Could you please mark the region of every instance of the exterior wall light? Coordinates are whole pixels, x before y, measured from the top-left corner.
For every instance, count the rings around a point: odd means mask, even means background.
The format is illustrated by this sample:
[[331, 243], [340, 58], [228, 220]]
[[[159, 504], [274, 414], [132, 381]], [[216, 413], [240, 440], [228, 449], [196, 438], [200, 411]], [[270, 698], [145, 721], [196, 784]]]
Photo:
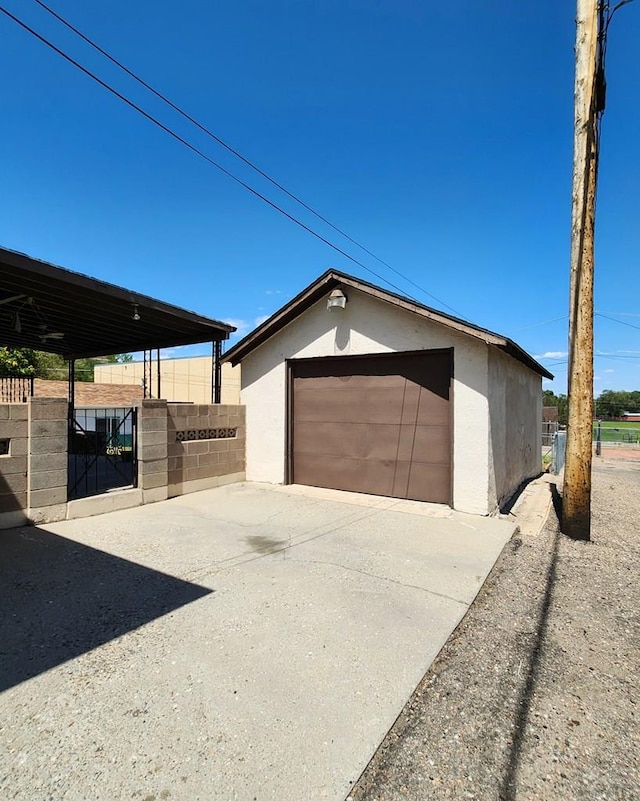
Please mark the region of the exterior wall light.
[[327, 300], [327, 309], [330, 311], [336, 309], [344, 309], [347, 302], [347, 298], [345, 294], [340, 289], [336, 289], [332, 291]]

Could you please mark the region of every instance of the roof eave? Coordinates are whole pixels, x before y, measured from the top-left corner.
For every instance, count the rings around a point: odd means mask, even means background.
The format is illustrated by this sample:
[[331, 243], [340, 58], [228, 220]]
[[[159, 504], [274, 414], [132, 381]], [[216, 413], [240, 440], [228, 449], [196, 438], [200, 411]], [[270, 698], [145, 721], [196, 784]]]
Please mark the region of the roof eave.
[[497, 346], [502, 350], [509, 355], [522, 363], [545, 378], [552, 380], [555, 377], [550, 372], [513, 341], [509, 339], [505, 338], [504, 345]]
[[330, 291], [338, 286], [350, 286], [382, 301], [416, 314], [431, 321], [499, 348], [544, 377], [553, 378], [551, 374], [513, 341], [486, 329], [481, 328], [448, 314], [423, 305], [409, 298], [388, 291], [362, 280], [336, 270], [330, 269], [278, 311], [236, 344], [223, 357], [223, 361], [229, 361], [234, 366], [241, 362], [247, 355], [267, 341]]

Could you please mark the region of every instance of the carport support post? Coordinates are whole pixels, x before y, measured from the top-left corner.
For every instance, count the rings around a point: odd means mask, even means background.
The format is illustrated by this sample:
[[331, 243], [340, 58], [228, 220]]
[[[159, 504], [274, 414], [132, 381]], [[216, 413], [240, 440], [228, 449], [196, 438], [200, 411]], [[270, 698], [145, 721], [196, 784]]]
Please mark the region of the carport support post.
[[68, 398], [70, 410], [70, 415], [72, 415], [75, 407], [75, 359], [71, 357], [68, 363]]
[[157, 398], [160, 399], [161, 397], [161, 377], [160, 354], [160, 348], [156, 349], [157, 371]]
[[143, 352], [143, 398], [147, 399], [147, 351], [146, 348]]
[[214, 359], [213, 357], [214, 365], [213, 363], [214, 373], [214, 394], [213, 401], [216, 405], [221, 403], [221, 341], [217, 340], [213, 342]]
[[73, 440], [75, 428], [75, 360], [72, 356], [68, 362], [68, 414], [67, 437], [67, 462], [73, 451]]
[[215, 403], [216, 391], [216, 343], [215, 338], [211, 343], [211, 403]]

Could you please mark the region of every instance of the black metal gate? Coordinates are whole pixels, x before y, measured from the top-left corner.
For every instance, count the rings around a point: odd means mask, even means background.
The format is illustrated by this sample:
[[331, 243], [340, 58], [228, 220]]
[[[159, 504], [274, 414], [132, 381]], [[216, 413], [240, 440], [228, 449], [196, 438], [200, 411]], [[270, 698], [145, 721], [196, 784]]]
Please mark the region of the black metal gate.
[[69, 418], [68, 495], [69, 500], [100, 494], [116, 488], [137, 486], [137, 411], [135, 407], [90, 407], [75, 408], [71, 405]]

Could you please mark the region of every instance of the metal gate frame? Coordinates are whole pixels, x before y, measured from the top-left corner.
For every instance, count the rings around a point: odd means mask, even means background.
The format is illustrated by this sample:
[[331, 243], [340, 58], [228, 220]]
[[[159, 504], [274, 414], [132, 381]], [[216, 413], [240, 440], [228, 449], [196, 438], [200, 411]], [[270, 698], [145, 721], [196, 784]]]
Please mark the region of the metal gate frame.
[[[115, 410], [126, 411], [115, 429], [105, 433], [104, 443], [98, 443], [98, 432], [89, 430], [79, 423], [76, 415], [77, 409], [70, 403], [69, 412], [68, 441], [68, 458], [82, 456], [84, 462], [82, 472], [76, 476], [73, 485], [71, 473], [69, 473], [67, 500], [97, 495], [110, 489], [115, 489], [119, 486], [125, 487], [137, 487], [138, 481], [137, 437], [137, 407], [86, 407], [81, 410], [86, 414], [87, 408], [98, 410]], [[123, 472], [117, 460], [123, 454], [118, 439], [124, 426], [128, 421], [131, 425], [131, 477]], [[99, 487], [98, 467], [100, 457], [105, 457], [107, 461], [124, 480], [124, 484], [103, 488]], [[85, 435], [87, 443], [91, 441], [88, 435], [93, 435], [94, 450], [85, 449], [84, 453], [76, 453], [74, 444], [77, 434]], [[92, 469], [95, 480], [95, 491], [88, 491], [88, 486]], [[87, 491], [81, 494], [77, 492], [83, 481]]]

